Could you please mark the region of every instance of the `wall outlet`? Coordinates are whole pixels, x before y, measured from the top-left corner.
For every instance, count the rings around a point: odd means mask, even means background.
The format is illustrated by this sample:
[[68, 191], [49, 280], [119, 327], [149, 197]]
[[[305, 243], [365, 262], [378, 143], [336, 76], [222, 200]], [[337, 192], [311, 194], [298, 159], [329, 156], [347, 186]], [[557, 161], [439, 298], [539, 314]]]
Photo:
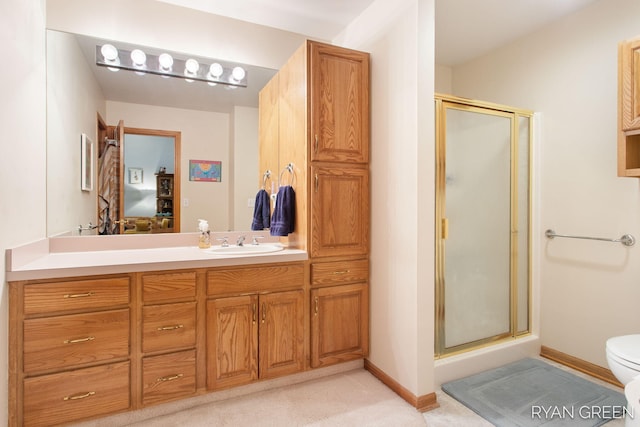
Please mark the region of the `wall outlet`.
[[183, 198], [183, 207], [189, 207], [189, 204], [190, 202], [188, 198]]
[[255, 199], [253, 198], [249, 198], [248, 201], [247, 207], [249, 208], [253, 208], [255, 205]]

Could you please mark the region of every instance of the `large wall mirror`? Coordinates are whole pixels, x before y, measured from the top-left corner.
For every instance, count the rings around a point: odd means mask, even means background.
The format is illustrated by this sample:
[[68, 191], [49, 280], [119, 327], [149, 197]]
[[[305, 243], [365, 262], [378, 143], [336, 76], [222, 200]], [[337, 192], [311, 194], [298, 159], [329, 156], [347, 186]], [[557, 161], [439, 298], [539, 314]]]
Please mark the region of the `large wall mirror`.
[[[250, 228], [253, 210], [251, 203], [259, 187], [258, 154], [258, 92], [275, 74], [276, 70], [242, 64], [247, 70], [248, 88], [237, 88], [221, 85], [213, 87], [201, 82], [187, 82], [182, 79], [145, 75], [123, 70], [116, 72], [95, 65], [95, 45], [104, 44], [104, 40], [57, 31], [47, 30], [47, 231], [49, 236], [75, 232], [79, 225], [96, 224], [99, 210], [97, 190], [82, 191], [79, 184], [80, 136], [84, 132], [94, 141], [97, 154], [101, 139], [96, 124], [99, 116], [110, 128], [122, 121], [125, 127], [151, 129], [161, 132], [179, 132], [181, 137], [178, 201], [181, 211], [179, 230], [186, 232], [197, 231], [197, 219], [206, 218], [214, 231], [246, 230]], [[221, 162], [221, 179], [215, 183], [189, 180], [189, 163], [193, 160]], [[129, 185], [137, 190], [156, 178], [144, 169], [142, 183]], [[126, 167], [145, 169], [142, 160]], [[124, 170], [124, 180], [129, 184], [128, 170]], [[155, 193], [157, 189], [144, 187], [146, 192]], [[130, 51], [134, 45], [119, 44]], [[161, 54], [160, 50], [148, 49], [153, 54]]]

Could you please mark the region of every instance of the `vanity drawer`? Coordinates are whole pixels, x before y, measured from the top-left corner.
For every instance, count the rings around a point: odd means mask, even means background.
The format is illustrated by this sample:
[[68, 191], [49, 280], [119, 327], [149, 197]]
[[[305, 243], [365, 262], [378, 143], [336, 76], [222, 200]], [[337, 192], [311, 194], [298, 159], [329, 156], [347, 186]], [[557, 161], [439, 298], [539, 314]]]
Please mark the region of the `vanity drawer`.
[[81, 419], [115, 412], [128, 409], [130, 405], [130, 367], [129, 362], [117, 363], [24, 379], [24, 426], [46, 426], [57, 425]]
[[368, 281], [369, 273], [369, 263], [367, 259], [361, 260], [345, 261], [321, 263], [313, 263], [311, 266], [311, 280], [312, 286], [327, 286], [341, 284], [363, 282]]
[[182, 303], [147, 306], [143, 307], [143, 326], [142, 349], [145, 353], [150, 352], [195, 346], [196, 338], [196, 302], [189, 302], [187, 303]]
[[50, 283], [28, 284], [23, 287], [24, 297], [24, 312], [26, 316], [38, 314], [71, 310], [97, 309], [129, 304], [130, 296], [130, 279], [126, 277], [95, 279]]
[[244, 294], [302, 287], [304, 283], [304, 267], [303, 263], [298, 263], [294, 264], [288, 264], [243, 268], [230, 268], [213, 270], [209, 270], [207, 274], [207, 295], [214, 295]]
[[196, 390], [196, 355], [195, 350], [191, 350], [158, 356], [146, 357], [143, 360], [143, 404], [147, 405], [195, 394]]
[[196, 272], [181, 272], [179, 273], [148, 274], [142, 275], [143, 297], [144, 304], [166, 302], [180, 300], [191, 300], [195, 299], [196, 293]]
[[79, 314], [24, 320], [24, 355], [23, 360], [25, 374], [52, 369], [70, 367], [82, 364], [109, 360], [129, 356], [129, 309], [122, 309], [95, 313]]

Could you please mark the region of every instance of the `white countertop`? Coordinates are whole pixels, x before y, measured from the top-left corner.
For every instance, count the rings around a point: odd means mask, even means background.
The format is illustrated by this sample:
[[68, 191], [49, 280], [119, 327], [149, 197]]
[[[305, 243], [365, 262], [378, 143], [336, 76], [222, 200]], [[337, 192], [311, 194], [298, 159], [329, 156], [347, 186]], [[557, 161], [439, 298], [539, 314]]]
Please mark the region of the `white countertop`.
[[[166, 270], [270, 263], [298, 261], [305, 261], [308, 257], [307, 252], [303, 250], [285, 248], [281, 251], [241, 255], [225, 255], [217, 254], [205, 249], [200, 249], [196, 246], [179, 246], [149, 247], [153, 240], [129, 240], [125, 243], [133, 249], [110, 249], [98, 250], [85, 238], [80, 238], [76, 241], [64, 241], [65, 249], [60, 251], [51, 251], [50, 247], [56, 247], [57, 243], [53, 243], [48, 239], [8, 251], [6, 279], [10, 281], [44, 279], [79, 276]], [[123, 239], [130, 239], [130, 236], [119, 236]], [[184, 244], [184, 238], [175, 242]], [[105, 239], [104, 235], [99, 239]]]

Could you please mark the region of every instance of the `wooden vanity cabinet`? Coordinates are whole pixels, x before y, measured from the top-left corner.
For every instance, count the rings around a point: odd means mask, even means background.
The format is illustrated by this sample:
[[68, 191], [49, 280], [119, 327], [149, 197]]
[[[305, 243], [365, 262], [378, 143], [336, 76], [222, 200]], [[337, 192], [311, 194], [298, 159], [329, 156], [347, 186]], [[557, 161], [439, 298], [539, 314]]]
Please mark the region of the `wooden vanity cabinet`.
[[129, 276], [111, 276], [113, 277], [81, 278], [72, 280], [15, 282], [9, 283], [10, 301], [10, 400], [10, 425], [43, 426], [65, 423], [129, 409], [131, 405], [130, 382], [131, 363], [130, 358], [130, 330], [131, 320], [130, 297], [131, 285]]
[[305, 366], [304, 336], [304, 264], [298, 263], [263, 267], [220, 269], [208, 271], [207, 279], [207, 388], [212, 390], [245, 384], [260, 379], [267, 379], [302, 371]]
[[618, 113], [618, 176], [625, 177], [640, 177], [640, 57], [640, 37], [619, 43], [618, 68], [619, 77], [618, 82], [618, 100], [619, 104]]
[[195, 271], [147, 273], [141, 275], [142, 293], [141, 321], [142, 389], [142, 405], [148, 405], [190, 396], [195, 394], [197, 390], [196, 370], [197, 366], [196, 350], [198, 305], [196, 300], [197, 294], [197, 275]]
[[309, 289], [304, 279], [309, 275], [308, 263], [301, 261], [282, 263], [146, 272], [63, 279], [10, 282], [9, 353], [9, 426], [47, 426], [65, 424], [198, 395], [214, 390], [303, 371], [308, 368], [309, 340]]

